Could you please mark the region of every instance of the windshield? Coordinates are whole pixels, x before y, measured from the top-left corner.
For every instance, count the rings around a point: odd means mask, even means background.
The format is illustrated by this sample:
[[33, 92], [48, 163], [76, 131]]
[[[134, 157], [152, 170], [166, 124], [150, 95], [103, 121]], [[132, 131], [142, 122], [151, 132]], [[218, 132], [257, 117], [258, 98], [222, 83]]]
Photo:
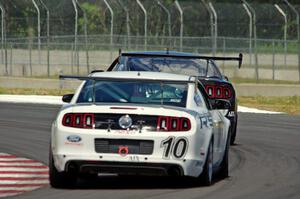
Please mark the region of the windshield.
[[187, 83], [179, 84], [156, 82], [135, 82], [113, 81], [101, 81], [87, 80], [81, 91], [77, 100], [77, 103], [124, 103], [147, 104], [157, 104], [184, 107], [186, 106], [187, 90]]
[[152, 57], [122, 56], [120, 59], [120, 63], [117, 64], [114, 70], [121, 71], [147, 71], [166, 72], [180, 74], [197, 76], [204, 77], [208, 77], [223, 78], [220, 72], [214, 63], [214, 62], [201, 59], [170, 57]]

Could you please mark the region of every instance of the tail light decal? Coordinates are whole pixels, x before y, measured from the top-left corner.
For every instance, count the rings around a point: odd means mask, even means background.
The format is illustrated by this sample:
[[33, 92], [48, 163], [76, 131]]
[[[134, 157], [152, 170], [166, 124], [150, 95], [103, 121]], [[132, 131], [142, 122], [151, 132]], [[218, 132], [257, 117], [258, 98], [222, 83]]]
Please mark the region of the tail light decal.
[[230, 88], [227, 86], [208, 85], [204, 87], [206, 88], [205, 89], [207, 93], [210, 98], [225, 99], [230, 99], [232, 97], [232, 93]]
[[[189, 131], [191, 128], [191, 123], [189, 119], [184, 117], [179, 117], [161, 116], [157, 116], [157, 130], [160, 131]], [[95, 115], [92, 113], [68, 113], [63, 116], [62, 123], [62, 125], [68, 127], [79, 128], [90, 129], [95, 128]]]
[[164, 131], [189, 131], [191, 128], [191, 123], [189, 119], [188, 118], [178, 117], [160, 116], [159, 116], [157, 120], [157, 130]]
[[94, 119], [94, 114], [84, 114], [84, 118], [83, 125], [84, 123], [84, 128], [93, 128], [94, 122], [95, 124]]
[[206, 91], [209, 97], [214, 98], [215, 96], [215, 90], [214, 86], [206, 86]]
[[183, 131], [187, 131], [191, 129], [191, 124], [189, 119], [187, 118], [182, 118], [181, 121], [181, 128]]
[[72, 126], [73, 117], [72, 119], [73, 115], [71, 114], [65, 114], [63, 118], [63, 121], [62, 122], [64, 126]]
[[216, 86], [215, 89], [215, 97], [218, 98], [223, 98], [224, 97], [223, 94], [223, 88], [220, 86]]
[[226, 87], [225, 87], [223, 91], [224, 92], [223, 96], [224, 94], [224, 98], [231, 98], [232, 95], [231, 90], [232, 89], [230, 89]]
[[62, 125], [64, 126], [78, 128], [94, 128], [94, 114], [90, 113], [68, 113], [63, 116]]
[[83, 126], [83, 115], [81, 114], [74, 114], [73, 127], [82, 128]]

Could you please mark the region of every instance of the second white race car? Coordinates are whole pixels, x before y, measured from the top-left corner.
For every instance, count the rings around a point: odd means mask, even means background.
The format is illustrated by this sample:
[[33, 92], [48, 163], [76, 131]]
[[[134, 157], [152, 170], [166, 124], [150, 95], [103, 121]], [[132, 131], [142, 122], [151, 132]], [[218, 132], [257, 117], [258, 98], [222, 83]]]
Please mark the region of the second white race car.
[[65, 95], [62, 100], [69, 103], [62, 107], [52, 126], [51, 141], [49, 161], [50, 175], [50, 184], [54, 187], [65, 187], [73, 185], [78, 175], [91, 174], [143, 175], [164, 176], [188, 176], [197, 178], [206, 185], [211, 185], [214, 174], [218, 172], [223, 177], [228, 177], [228, 160], [230, 133], [230, 122], [225, 116], [230, 103], [224, 100], [217, 100], [215, 104], [211, 105], [202, 84], [195, 77], [157, 72], [97, 72], [85, 77], [64, 76], [60, 78], [72, 78], [84, 80], [75, 94]]

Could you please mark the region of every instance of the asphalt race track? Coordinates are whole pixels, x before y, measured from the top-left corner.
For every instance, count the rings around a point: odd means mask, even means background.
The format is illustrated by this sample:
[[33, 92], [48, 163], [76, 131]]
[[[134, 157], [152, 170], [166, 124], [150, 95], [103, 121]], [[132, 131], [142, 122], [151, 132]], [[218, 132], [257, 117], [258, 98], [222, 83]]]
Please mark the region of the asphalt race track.
[[[224, 199], [228, 198], [260, 198], [267, 199], [300, 198], [300, 117], [295, 116], [281, 115], [249, 114], [240, 113], [238, 130], [237, 145], [231, 147], [230, 154], [230, 178], [223, 180], [218, 180], [210, 187], [195, 187], [190, 179], [150, 178], [100, 178], [93, 181], [87, 181], [81, 180], [78, 187], [72, 190], [52, 189], [49, 185], [35, 191], [16, 196], [16, 198], [79, 198], [83, 199], [88, 198], [149, 198], [153, 199], [166, 198], [220, 198]], [[56, 106], [0, 103], [0, 152], [12, 154], [19, 156], [37, 160], [47, 164], [51, 123], [60, 107]]]

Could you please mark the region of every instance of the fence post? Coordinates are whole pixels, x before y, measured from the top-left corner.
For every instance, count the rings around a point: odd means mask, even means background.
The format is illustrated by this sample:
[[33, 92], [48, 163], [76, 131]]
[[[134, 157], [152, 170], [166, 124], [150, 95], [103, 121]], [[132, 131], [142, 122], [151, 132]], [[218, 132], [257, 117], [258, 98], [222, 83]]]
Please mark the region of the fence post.
[[[223, 37], [223, 55], [225, 58], [226, 44], [226, 39], [227, 38]], [[225, 62], [223, 59], [222, 68], [224, 74], [225, 72]]]
[[284, 63], [286, 69], [287, 66], [287, 14], [281, 9], [279, 5], [275, 4], [274, 5], [275, 7], [278, 11], [284, 18], [285, 23], [284, 24]]
[[139, 1], [141, 0], [136, 0], [137, 3], [143, 12], [144, 14], [144, 49], [147, 50], [147, 12], [145, 8], [141, 2]]
[[36, 0], [32, 0], [32, 4], [33, 3], [35, 8], [36, 8], [38, 16], [38, 58], [39, 62], [38, 62], [40, 65], [41, 61], [41, 39], [40, 37], [41, 33], [40, 18], [40, 11], [38, 6], [35, 1]]
[[127, 45], [127, 49], [130, 49], [130, 31], [129, 16], [129, 11], [127, 7], [128, 6], [125, 6], [122, 2], [122, 0], [118, 0], [119, 3], [124, 11], [125, 11], [126, 15], [126, 25], [127, 39], [127, 43], [126, 41]]
[[88, 37], [87, 33], [88, 35], [87, 30], [87, 18], [85, 10], [81, 7], [77, 0], [76, 1], [76, 2], [78, 6], [81, 10], [83, 12], [84, 22], [84, 27], [85, 43], [86, 58], [87, 72], [88, 73], [90, 72], [89, 63], [89, 58], [88, 43], [88, 38], [86, 37]]
[[4, 44], [4, 21], [5, 13], [4, 9], [0, 3], [1, 17], [1, 62], [4, 63], [4, 56], [3, 52]]
[[255, 73], [256, 81], [257, 83], [259, 79], [258, 62], [258, 56], [257, 41], [257, 37], [256, 22], [257, 24], [256, 19], [256, 13], [255, 11], [246, 0], [242, 0], [242, 1], [250, 10], [253, 16], [253, 29], [254, 45], [254, 49], [255, 65]]
[[50, 74], [50, 48], [49, 50], [50, 46], [49, 48], [50, 32], [50, 13], [48, 8], [43, 1], [44, 0], [40, 0], [41, 3], [46, 10], [47, 18], [47, 75], [49, 78]]
[[87, 20], [86, 13], [84, 10], [84, 19], [85, 23], [84, 27], [85, 37], [85, 42], [86, 56], [87, 72], [90, 73], [89, 58], [89, 53], [88, 42], [87, 33], [88, 35], [87, 30]]
[[74, 45], [72, 42], [71, 47], [71, 52], [70, 50], [71, 54], [71, 73], [73, 76], [74, 70], [73, 66], [74, 64]]
[[32, 38], [30, 38], [29, 45], [29, 62], [30, 72], [30, 76], [32, 76]]
[[10, 76], [12, 76], [13, 72], [12, 66], [13, 67], [12, 65], [13, 57], [13, 45], [14, 44], [10, 43]]
[[297, 45], [298, 43], [297, 47], [298, 45], [298, 66], [299, 80], [299, 84], [300, 82], [300, 36], [298, 39]]
[[75, 20], [74, 35], [75, 38], [74, 39], [75, 56], [75, 60], [77, 67], [77, 74], [79, 74], [79, 58], [77, 46], [78, 40], [78, 35], [77, 37], [78, 29], [78, 11], [77, 6], [75, 0], [72, 0], [73, 5], [75, 12]]
[[272, 80], [275, 80], [275, 42], [276, 41], [272, 40]]
[[217, 19], [217, 14], [215, 9], [212, 3], [210, 2], [209, 1], [209, 6], [212, 12], [214, 20], [214, 25], [213, 23], [214, 27], [214, 47], [213, 51], [214, 55], [216, 54], [217, 50], [217, 42], [218, 32], [217, 25], [217, 21], [218, 17]]
[[[1, 19], [2, 17], [1, 22], [2, 30], [0, 31], [2, 31], [1, 35], [2, 41], [2, 54], [3, 52], [3, 44], [4, 46], [4, 54], [5, 70], [5, 75], [8, 75], [7, 54], [7, 50], [6, 33], [6, 18], [5, 18], [6, 16], [5, 11], [1, 4], [0, 3], [1, 15]], [[2, 62], [3, 64], [3, 60], [2, 58]]]
[[9, 76], [8, 75], [8, 59], [7, 55], [8, 57], [7, 52], [7, 44], [6, 41], [4, 45], [5, 47], [5, 75]]
[[113, 32], [114, 22], [113, 24], [114, 17], [114, 13], [111, 7], [107, 1], [108, 0], [104, 0], [104, 2], [109, 10], [111, 15], [111, 20], [110, 24], [111, 22], [110, 27], [111, 25], [110, 30], [110, 61], [112, 61], [112, 55], [113, 39]]
[[215, 54], [214, 47], [215, 49], [214, 39], [213, 39], [215, 34], [214, 31], [214, 14], [211, 9], [207, 4], [205, 0], [202, 0], [202, 3], [207, 11], [208, 11], [210, 18], [210, 23], [211, 39], [212, 46], [211, 50], [214, 57], [215, 55]]
[[252, 35], [253, 29], [252, 31], [253, 25], [253, 19], [252, 14], [249, 9], [246, 5], [247, 4], [243, 3], [243, 6], [247, 13], [249, 17], [249, 54], [250, 66], [252, 66]]
[[[168, 9], [158, 0], [157, 0], [157, 4], [164, 10], [167, 15], [168, 25], [168, 27], [169, 41], [172, 35], [171, 30], [171, 15]], [[168, 42], [168, 46], [170, 46], [170, 42]]]
[[175, 4], [180, 14], [180, 51], [182, 51], [183, 45], [183, 11], [178, 1], [176, 0], [175, 0]]

